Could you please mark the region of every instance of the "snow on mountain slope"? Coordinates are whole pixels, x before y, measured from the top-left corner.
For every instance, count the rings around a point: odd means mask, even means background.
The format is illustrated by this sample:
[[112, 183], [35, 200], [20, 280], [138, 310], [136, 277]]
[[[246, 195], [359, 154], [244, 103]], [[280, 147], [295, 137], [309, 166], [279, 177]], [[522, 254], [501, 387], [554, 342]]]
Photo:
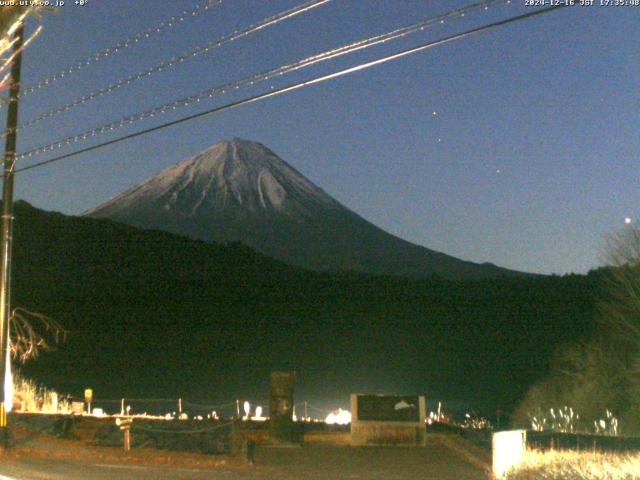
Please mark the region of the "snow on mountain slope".
[[127, 190], [109, 201], [86, 212], [87, 216], [105, 218], [139, 227], [164, 230], [202, 240], [218, 242], [240, 241], [265, 254], [295, 265], [316, 270], [352, 270], [380, 274], [419, 276], [438, 275], [455, 278], [474, 278], [516, 273], [488, 264], [473, 264], [408, 242], [385, 232], [342, 205], [263, 145], [241, 139], [220, 142], [198, 154], [162, 171], [157, 175]]
[[105, 204], [85, 213], [89, 216], [111, 216], [160, 207], [163, 211], [190, 218], [238, 208], [259, 215], [274, 212], [292, 215], [303, 212], [311, 206], [338, 208], [338, 203], [265, 147], [257, 143], [235, 139], [218, 143], [197, 155], [166, 169], [150, 179], [124, 192]]

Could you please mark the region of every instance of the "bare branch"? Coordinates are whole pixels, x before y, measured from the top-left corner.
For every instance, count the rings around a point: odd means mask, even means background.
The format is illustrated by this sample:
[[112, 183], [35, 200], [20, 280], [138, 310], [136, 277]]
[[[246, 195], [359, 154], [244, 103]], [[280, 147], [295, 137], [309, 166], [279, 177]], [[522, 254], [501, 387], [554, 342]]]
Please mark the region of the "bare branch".
[[10, 319], [11, 325], [10, 347], [12, 356], [19, 361], [23, 363], [30, 359], [35, 358], [43, 351], [49, 351], [53, 349], [52, 345], [61, 343], [66, 340], [67, 331], [55, 320], [40, 313], [31, 311], [17, 306], [13, 311]]

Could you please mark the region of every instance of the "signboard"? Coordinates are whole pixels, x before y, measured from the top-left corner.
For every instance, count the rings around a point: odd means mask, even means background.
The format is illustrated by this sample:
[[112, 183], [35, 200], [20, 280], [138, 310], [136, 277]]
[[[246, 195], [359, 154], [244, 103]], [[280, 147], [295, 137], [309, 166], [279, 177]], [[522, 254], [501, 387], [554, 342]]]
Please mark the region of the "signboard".
[[361, 421], [407, 422], [420, 422], [420, 401], [418, 396], [399, 396], [377, 395], [357, 395], [357, 419]]
[[85, 404], [82, 402], [72, 402], [71, 405], [71, 409], [72, 413], [78, 415], [82, 415], [84, 412], [84, 408]]
[[414, 395], [393, 395], [351, 394], [351, 445], [358, 446], [366, 445], [387, 446], [424, 446], [426, 437], [425, 425], [426, 409], [425, 397]]
[[87, 403], [91, 403], [93, 398], [93, 393], [92, 389], [88, 389], [85, 389], [84, 394], [85, 402]]

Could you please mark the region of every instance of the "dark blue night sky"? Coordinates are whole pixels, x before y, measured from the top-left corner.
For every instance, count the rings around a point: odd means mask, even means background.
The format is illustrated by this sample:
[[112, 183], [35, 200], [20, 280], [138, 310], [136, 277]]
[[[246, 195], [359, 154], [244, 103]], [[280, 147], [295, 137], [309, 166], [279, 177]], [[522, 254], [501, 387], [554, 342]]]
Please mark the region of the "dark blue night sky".
[[[16, 180], [17, 195], [41, 208], [76, 215], [176, 162], [228, 137], [240, 137], [262, 142], [338, 200], [377, 225], [407, 240], [465, 259], [521, 270], [546, 273], [585, 272], [599, 264], [605, 236], [624, 226], [626, 216], [636, 221], [638, 206], [640, 135], [640, 7], [593, 6], [568, 8], [506, 26], [354, 74], [149, 135], [19, 175]], [[334, 0], [315, 9], [214, 50], [19, 132], [19, 149], [23, 151], [235, 79], [466, 5], [469, 1], [432, 1]], [[23, 99], [19, 116], [23, 121], [135, 72], [303, 2], [280, 0], [226, 0], [198, 16], [113, 55]], [[29, 46], [22, 61], [24, 86], [196, 5], [195, 1], [124, 0], [90, 1], [81, 8], [70, 1], [55, 14], [44, 14], [42, 34]], [[513, 2], [440, 24], [402, 39], [149, 119], [99, 138], [107, 139], [299, 80], [315, 76], [500, 19], [530, 11], [523, 0]], [[20, 166], [48, 158], [51, 154], [20, 162]], [[71, 146], [60, 153], [92, 143]]]

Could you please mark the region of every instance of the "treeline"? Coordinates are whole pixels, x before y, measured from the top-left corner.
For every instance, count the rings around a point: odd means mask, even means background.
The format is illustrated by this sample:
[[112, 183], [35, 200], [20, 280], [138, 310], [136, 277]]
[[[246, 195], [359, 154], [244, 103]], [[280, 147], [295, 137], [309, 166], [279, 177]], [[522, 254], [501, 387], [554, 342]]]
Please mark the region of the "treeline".
[[529, 387], [549, 374], [553, 352], [568, 341], [589, 336], [594, 330], [594, 308], [601, 272], [583, 276], [516, 277], [456, 282], [439, 278], [421, 280], [350, 273], [316, 273], [294, 268], [262, 256], [240, 244], [214, 245], [156, 231], [145, 231], [103, 220], [72, 217], [41, 211], [21, 201], [16, 207], [14, 274], [14, 304], [37, 310], [59, 320], [69, 331], [68, 340], [55, 351], [25, 366], [23, 371], [57, 390], [78, 394], [88, 385], [105, 396], [188, 396], [192, 398], [236, 398], [237, 394], [265, 396], [268, 371], [281, 368], [296, 370], [300, 394], [311, 400], [345, 399], [351, 391], [425, 393], [430, 398], [463, 400], [492, 412], [499, 407], [508, 412], [524, 395]]
[[609, 262], [611, 266], [598, 272], [599, 290], [595, 313], [595, 330], [587, 337], [579, 337], [558, 347], [553, 358], [552, 366], [549, 376], [531, 388], [515, 413], [515, 421], [521, 425], [527, 425], [533, 415], [544, 416], [551, 420], [550, 409], [567, 406], [573, 410], [576, 417], [574, 427], [577, 431], [621, 435], [640, 435], [640, 230], [637, 226], [627, 228], [612, 237], [609, 242]]

